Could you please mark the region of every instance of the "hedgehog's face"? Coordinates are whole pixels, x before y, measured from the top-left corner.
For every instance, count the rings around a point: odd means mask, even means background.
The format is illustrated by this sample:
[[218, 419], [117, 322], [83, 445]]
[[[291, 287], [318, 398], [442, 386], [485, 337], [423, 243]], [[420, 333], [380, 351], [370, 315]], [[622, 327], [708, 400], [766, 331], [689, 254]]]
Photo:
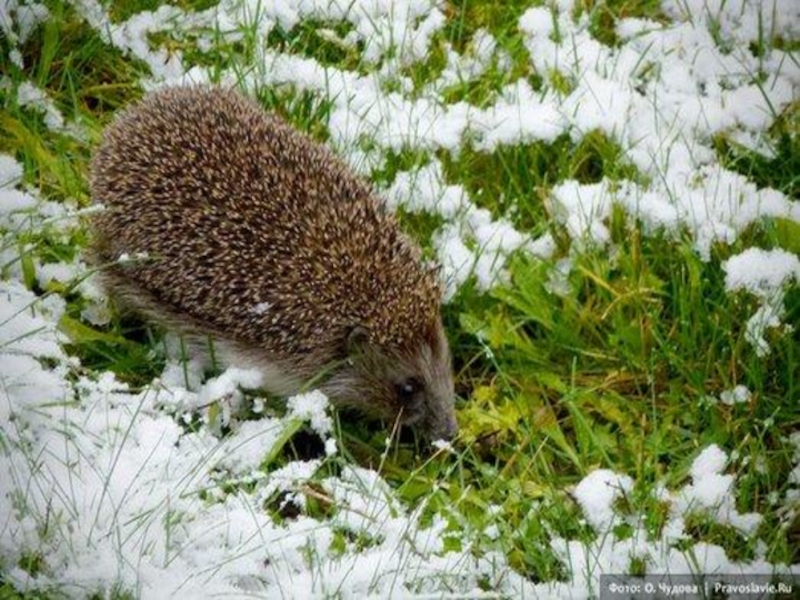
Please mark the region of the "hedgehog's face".
[[458, 430], [454, 406], [454, 389], [449, 348], [441, 323], [438, 319], [436, 325], [411, 349], [386, 349], [370, 343], [367, 332], [356, 328], [350, 335], [348, 341], [348, 359], [344, 367], [337, 372], [323, 388], [337, 404], [355, 407], [368, 414], [392, 422], [397, 421], [413, 428], [431, 440], [453, 438]]

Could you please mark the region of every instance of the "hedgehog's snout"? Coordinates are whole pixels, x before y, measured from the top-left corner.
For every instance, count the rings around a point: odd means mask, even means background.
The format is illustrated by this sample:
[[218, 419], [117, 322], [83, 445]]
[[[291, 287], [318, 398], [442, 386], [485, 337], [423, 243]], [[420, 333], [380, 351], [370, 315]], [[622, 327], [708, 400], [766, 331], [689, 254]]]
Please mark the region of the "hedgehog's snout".
[[431, 415], [426, 430], [426, 437], [433, 441], [438, 440], [450, 441], [458, 434], [458, 427], [455, 412], [452, 400], [442, 404], [449, 404], [449, 406], [445, 405], [431, 411]]
[[426, 424], [426, 433], [428, 438], [432, 440], [451, 440], [457, 435], [458, 431], [455, 409], [455, 398], [451, 374], [447, 373], [445, 381], [439, 380], [439, 389], [428, 397], [428, 418]]
[[421, 428], [426, 437], [432, 440], [444, 439], [449, 440], [455, 437], [458, 431], [455, 409], [455, 396], [449, 348], [443, 330], [439, 324], [434, 342], [423, 354], [424, 371], [426, 375], [426, 389], [424, 405], [425, 416], [421, 424]]
[[[439, 440], [452, 440], [458, 432], [458, 428], [454, 406], [454, 398], [451, 379], [447, 373], [443, 377], [413, 384], [403, 383], [395, 386], [397, 390], [397, 403], [400, 420], [404, 426], [413, 428], [430, 441]], [[410, 390], [415, 388], [414, 396], [409, 396]]]

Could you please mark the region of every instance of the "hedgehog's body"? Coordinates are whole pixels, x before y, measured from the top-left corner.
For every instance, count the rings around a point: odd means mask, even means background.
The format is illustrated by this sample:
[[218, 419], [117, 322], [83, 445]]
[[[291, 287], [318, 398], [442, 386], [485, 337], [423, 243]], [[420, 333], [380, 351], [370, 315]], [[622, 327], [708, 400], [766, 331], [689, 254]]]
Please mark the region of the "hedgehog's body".
[[[131, 306], [190, 332], [210, 335], [260, 366], [267, 377], [267, 388], [282, 394], [292, 393], [304, 382], [329, 368], [332, 374], [320, 386], [337, 404], [356, 407], [374, 415], [419, 425], [432, 437], [447, 437], [455, 432], [449, 352], [439, 316], [440, 290], [434, 274], [422, 264], [419, 250], [403, 234], [368, 186], [356, 178], [327, 150], [236, 93], [213, 88], [178, 88], [156, 93], [120, 116], [108, 129], [92, 165], [92, 195], [107, 208], [95, 218], [95, 256], [104, 266], [105, 286]], [[141, 257], [121, 262], [120, 256]]]

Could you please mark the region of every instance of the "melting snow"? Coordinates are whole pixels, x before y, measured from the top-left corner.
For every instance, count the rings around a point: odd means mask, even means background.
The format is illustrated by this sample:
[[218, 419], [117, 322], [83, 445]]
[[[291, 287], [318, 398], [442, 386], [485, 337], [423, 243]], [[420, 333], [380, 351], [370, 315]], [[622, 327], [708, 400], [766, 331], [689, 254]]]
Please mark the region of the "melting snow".
[[719, 398], [722, 403], [729, 405], [733, 405], [737, 403], [747, 403], [751, 398], [751, 393], [748, 388], [742, 385], [736, 385], [733, 389], [724, 391], [720, 394]]
[[790, 284], [800, 282], [800, 260], [796, 255], [780, 249], [767, 251], [756, 248], [750, 248], [728, 259], [723, 265], [726, 275], [725, 282], [726, 288], [730, 291], [747, 290], [759, 299], [760, 305], [746, 324], [745, 337], [755, 348], [758, 355], [763, 356], [769, 353], [769, 345], [765, 337], [768, 328], [777, 328], [782, 325], [781, 321], [784, 311], [784, 299], [785, 287]]
[[616, 474], [612, 471], [604, 469], [598, 469], [587, 476], [579, 483], [574, 492], [574, 497], [580, 505], [587, 519], [594, 529], [602, 532], [610, 530], [615, 520], [615, 513], [613, 504], [616, 499], [630, 493], [633, 487], [633, 481], [630, 477]]
[[[551, 545], [569, 572], [569, 582], [534, 584], [510, 568], [503, 554], [488, 552], [477, 558], [465, 536], [462, 550], [445, 550], [444, 537], [467, 535], [450, 530], [441, 515], [423, 522], [424, 506], [406, 509], [378, 473], [343, 464], [341, 475], [310, 484], [322, 461], [296, 461], [267, 474], [259, 468], [286, 426], [286, 420], [265, 416], [257, 421], [237, 421], [236, 410], [246, 400], [240, 388], [259, 387], [260, 375], [235, 368], [203, 383], [201, 363], [168, 363], [161, 378], [142, 390], [131, 390], [109, 373], [86, 374], [64, 351], [58, 324], [66, 305], [57, 294], [35, 295], [24, 286], [16, 242], [0, 249], [7, 279], [0, 282], [0, 559], [7, 579], [20, 589], [52, 586], [77, 595], [119, 583], [143, 597], [273, 594], [300, 597], [454, 593], [479, 596], [485, 582], [505, 596], [584, 596], [596, 589], [600, 573], [629, 571], [631, 559], [641, 559], [649, 572], [771, 572], [774, 567], [760, 556], [748, 563], [732, 562], [721, 547], [699, 542], [684, 551], [686, 515], [699, 513], [746, 536], [756, 536], [762, 515], [738, 512], [735, 502], [736, 475], [728, 472], [728, 455], [716, 445], [705, 448], [691, 465], [691, 483], [674, 492], [661, 489], [660, 500], [670, 503], [669, 519], [656, 539], [644, 530], [643, 516], [620, 511], [617, 503], [637, 485], [630, 477], [607, 470], [593, 471], [578, 484], [573, 494], [597, 538], [591, 542], [555, 538]], [[517, 22], [535, 70], [546, 83], [537, 91], [524, 79], [509, 83], [488, 106], [444, 102], [440, 94], [450, 86], [480, 77], [494, 62], [502, 67], [510, 61], [487, 30], [477, 32], [463, 55], [445, 45], [446, 65], [439, 77], [417, 91], [402, 70], [427, 56], [434, 36], [443, 30], [447, 18], [435, 0], [375, 0], [347, 3], [318, 0], [271, 3], [231, 0], [195, 14], [167, 4], [114, 24], [98, 0], [74, 0], [77, 10], [108, 44], [146, 64], [152, 71], [145, 88], [211, 79], [209, 71], [188, 65], [179, 49], [153, 46], [154, 33], [196, 34], [199, 49], [214, 47], [215, 37], [231, 42], [241, 40], [247, 27], [261, 40], [278, 24], [286, 30], [306, 19], [347, 20], [352, 28], [343, 38], [329, 30], [320, 34], [347, 48], [361, 47], [366, 73], [325, 66], [310, 58], [277, 52], [260, 44], [257, 62], [243, 70], [245, 87], [290, 86], [329, 101], [331, 141], [364, 172], [385, 165], [389, 152], [403, 149], [492, 152], [500, 146], [544, 142], [566, 135], [576, 141], [598, 129], [621, 147], [623, 158], [642, 173], [642, 181], [559, 182], [551, 192], [554, 214], [576, 243], [608, 244], [607, 220], [615, 203], [653, 229], [688, 230], [698, 253], [707, 260], [715, 243], [733, 243], [747, 226], [767, 216], [800, 222], [800, 204], [771, 189], [761, 189], [717, 163], [711, 137], [721, 133], [769, 157], [774, 152], [765, 133], [778, 114], [797, 97], [800, 69], [787, 51], [769, 47], [758, 57], [749, 48], [762, 33], [795, 40], [800, 32], [800, 6], [793, 0], [750, 1], [663, 0], [668, 23], [626, 18], [616, 23], [620, 44], [612, 48], [592, 38], [588, 16], [573, 19], [572, 0], [527, 10]], [[391, 206], [440, 215], [444, 223], [433, 236], [449, 298], [471, 277], [482, 290], [504, 279], [507, 256], [521, 250], [549, 259], [556, 249], [550, 233], [536, 239], [504, 217], [480, 208], [462, 185], [447, 180], [437, 158], [398, 175], [384, 193]], [[767, 329], [780, 326], [785, 289], [800, 280], [800, 260], [789, 251], [748, 249], [724, 262], [727, 290], [751, 292], [760, 304], [747, 326], [747, 337], [761, 354], [768, 352]], [[12, 157], [0, 156], [0, 230], [7, 241], [23, 230], [66, 224], [74, 213], [19, 186], [24, 170]], [[10, 63], [22, 67], [21, 45], [49, 13], [43, 4], [10, 1], [0, 27], [11, 45]], [[337, 454], [324, 395], [313, 392], [289, 400], [290, 418], [306, 421], [324, 439], [327, 457]], [[43, 91], [24, 81], [15, 91], [19, 105], [41, 112], [49, 127], [64, 129], [64, 119]], [[329, 517], [274, 520], [264, 507], [304, 506], [310, 498], [333, 509]], [[34, 265], [39, 282], [73, 280], [84, 272], [81, 263]], [[565, 293], [572, 260], [560, 259], [548, 285], [556, 293]], [[40, 554], [44, 568], [36, 579], [17, 566], [26, 551]], [[786, 523], [792, 519], [800, 476], [795, 467], [784, 500]], [[220, 436], [206, 409], [222, 404], [229, 435]], [[722, 402], [747, 402], [749, 391], [739, 386], [720, 395]], [[99, 303], [86, 314], [101, 319], [100, 301], [89, 282], [78, 290]], [[558, 73], [568, 90], [556, 91], [547, 82]], [[611, 530], [623, 522], [633, 533], [625, 538]], [[184, 427], [199, 413], [200, 427]]]

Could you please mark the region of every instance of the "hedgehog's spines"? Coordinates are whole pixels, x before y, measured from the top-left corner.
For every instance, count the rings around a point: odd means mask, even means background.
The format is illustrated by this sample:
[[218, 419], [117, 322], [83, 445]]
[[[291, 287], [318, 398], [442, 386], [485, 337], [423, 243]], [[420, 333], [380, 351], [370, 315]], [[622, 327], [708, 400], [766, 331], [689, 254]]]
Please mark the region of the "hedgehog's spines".
[[216, 332], [239, 346], [256, 348], [271, 360], [305, 374], [340, 356], [348, 335], [357, 326], [369, 332], [371, 345], [411, 358], [430, 331], [440, 327], [441, 288], [437, 276], [423, 265], [421, 253], [408, 239], [369, 185], [357, 178], [331, 152], [234, 91], [205, 87], [183, 87], [159, 91], [122, 113], [108, 128], [92, 164], [91, 195], [108, 207], [95, 218], [96, 252], [100, 263], [114, 263], [123, 254], [147, 253], [159, 260], [114, 265], [108, 287], [124, 288], [129, 296], [140, 290], [152, 315], [162, 306], [199, 330]]

